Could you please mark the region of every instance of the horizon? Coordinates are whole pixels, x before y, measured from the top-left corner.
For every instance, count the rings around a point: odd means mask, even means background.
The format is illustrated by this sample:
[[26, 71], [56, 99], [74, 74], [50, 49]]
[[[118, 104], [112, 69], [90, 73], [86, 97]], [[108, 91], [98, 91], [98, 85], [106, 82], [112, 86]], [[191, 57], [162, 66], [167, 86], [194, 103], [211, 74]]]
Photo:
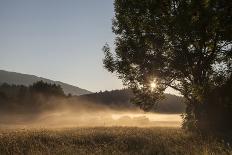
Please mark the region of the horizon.
[[[103, 67], [102, 60], [104, 56], [102, 48], [106, 42], [112, 47], [114, 47], [114, 35], [111, 30], [114, 13], [113, 0], [105, 0], [100, 2], [87, 0], [72, 1], [74, 0], [63, 1], [59, 0], [56, 1], [52, 0], [31, 1], [27, 0], [17, 1], [0, 1], [0, 19], [2, 23], [0, 27], [0, 69], [13, 72], [32, 75], [66, 83], [75, 86], [94, 92], [109, 90], [121, 89], [125, 87], [117, 76], [106, 71]], [[173, 94], [178, 94], [170, 88], [166, 92]]]
[[[67, 84], [72, 86], [77, 87], [81, 89], [83, 89], [91, 92], [92, 93], [97, 93], [103, 91], [103, 92], [105, 91], [109, 91], [120, 90], [127, 89], [126, 87], [111, 89], [106, 90], [92, 91], [89, 90], [75, 85], [61, 81], [48, 78], [39, 76], [40, 75], [35, 75], [24, 73], [17, 72], [13, 71], [5, 70], [0, 68], [0, 71], [4, 71], [7, 72], [20, 74], [32, 76], [37, 76], [35, 77], [42, 78], [47, 80], [51, 80], [55, 82], [59, 82]], [[181, 95], [177, 92], [174, 91], [176, 90], [173, 90], [169, 88], [167, 88], [169, 89], [165, 91], [165, 94], [168, 94], [178, 96], [183, 96]]]
[[232, 1], [227, 0], [221, 1], [206, 0], [200, 1], [117, 0], [0, 0], [0, 145], [0, 154], [97, 154], [165, 154], [169, 155], [176, 154], [232, 154], [232, 38], [230, 34], [232, 30]]
[[[34, 75], [50, 79], [55, 81], [59, 81], [80, 87], [94, 92], [100, 90], [119, 89], [123, 87], [120, 80], [115, 76], [107, 72], [103, 67], [102, 63], [103, 55], [102, 48], [107, 41], [112, 46], [114, 37], [111, 31], [111, 20], [114, 14], [113, 7], [113, 1], [105, 0], [100, 2], [87, 0], [72, 1], [74, 0], [63, 1], [61, 0], [53, 0], [31, 1], [27, 0], [17, 1], [0, 1], [0, 19], [2, 23], [0, 27], [0, 56], [0, 69], [20, 73]], [[104, 85], [100, 84], [104, 82]]]

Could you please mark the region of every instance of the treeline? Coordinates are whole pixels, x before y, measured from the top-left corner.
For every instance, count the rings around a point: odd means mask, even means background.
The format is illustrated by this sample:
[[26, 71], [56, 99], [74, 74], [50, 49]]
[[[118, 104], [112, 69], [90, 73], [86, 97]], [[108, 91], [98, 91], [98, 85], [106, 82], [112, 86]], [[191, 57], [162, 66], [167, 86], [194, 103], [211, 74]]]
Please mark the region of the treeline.
[[[127, 89], [122, 89], [124, 90], [119, 90], [107, 91], [90, 94], [79, 96], [78, 98], [86, 101], [93, 102], [99, 104], [103, 104], [117, 109], [118, 108], [122, 108], [127, 109], [138, 108], [130, 102], [130, 100], [133, 96], [133, 92], [131, 90]], [[183, 98], [178, 96], [169, 94], [165, 94], [166, 99], [163, 100], [158, 103], [157, 107], [154, 107], [151, 111], [163, 113], [183, 113], [185, 110], [185, 105], [183, 102]]]
[[[139, 108], [130, 102], [130, 100], [133, 96], [132, 91], [128, 89], [108, 91], [101, 92], [90, 94], [78, 96], [71, 96], [70, 94], [66, 96], [62, 89], [59, 85], [47, 83], [42, 81], [39, 81], [30, 86], [16, 85], [10, 85], [5, 83], [0, 85], [0, 113], [6, 113], [4, 114], [15, 113], [23, 113], [21, 114], [30, 113], [35, 114], [43, 111], [50, 110], [57, 108], [59, 105], [64, 104], [72, 107], [78, 111], [78, 105], [81, 106], [91, 103], [91, 105], [100, 105], [111, 109], [118, 110], [134, 110]], [[185, 111], [185, 107], [182, 97], [174, 96], [176, 95], [166, 94], [166, 99], [160, 102], [159, 102], [158, 106], [151, 110], [151, 111], [163, 113], [181, 113]]]
[[12, 112], [17, 113], [23, 113], [28, 112], [32, 113], [39, 112], [45, 109], [48, 109], [54, 106], [54, 102], [49, 102], [55, 98], [62, 98], [66, 97], [62, 89], [59, 85], [51, 84], [41, 81], [39, 81], [35, 83], [34, 84], [27, 87], [22, 85], [10, 85], [6, 83], [1, 84], [0, 87], [0, 112], [3, 113], [8, 113]]

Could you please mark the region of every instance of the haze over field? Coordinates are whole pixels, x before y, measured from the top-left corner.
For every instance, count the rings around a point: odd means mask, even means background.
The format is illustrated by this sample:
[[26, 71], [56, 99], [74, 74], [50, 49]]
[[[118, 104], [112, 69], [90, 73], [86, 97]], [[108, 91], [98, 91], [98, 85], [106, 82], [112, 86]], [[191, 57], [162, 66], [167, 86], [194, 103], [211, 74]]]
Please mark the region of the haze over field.
[[[128, 89], [92, 93], [86, 90], [63, 83], [31, 75], [17, 73], [0, 70], [0, 104], [1, 108], [0, 113], [0, 121], [1, 127], [49, 127], [53, 127], [97, 126], [138, 126], [142, 127], [155, 126], [172, 126], [179, 127], [181, 124], [181, 120], [180, 113], [184, 112], [185, 107], [182, 98], [171, 94], [166, 94], [167, 99], [161, 102], [160, 103], [156, 111], [152, 109], [151, 113], [146, 113], [131, 103], [130, 100], [133, 96], [133, 92]], [[61, 88], [57, 87], [60, 84]]]
[[[4, 83], [28, 86], [40, 80], [61, 85], [65, 94], [80, 95], [101, 91], [119, 89], [123, 88], [122, 82], [115, 76], [109, 73], [103, 68], [102, 60], [104, 56], [102, 50], [102, 46], [107, 42], [114, 47], [114, 35], [112, 32], [112, 19], [114, 15], [114, 11], [113, 0], [100, 0], [102, 1], [80, 0], [76, 1], [70, 0], [66, 1], [58, 0], [48, 0], [34, 1], [23, 0], [19, 1], [0, 1], [0, 19], [2, 23], [0, 27], [0, 84]], [[82, 103], [74, 101], [77, 105], [83, 105], [87, 106], [83, 108], [77, 107], [71, 107], [60, 100], [53, 101], [49, 104], [34, 105], [34, 102], [27, 103], [30, 97], [26, 96], [20, 105], [17, 101], [23, 98], [14, 97], [22, 95], [19, 93], [12, 97], [12, 102], [9, 109], [21, 111], [16, 113], [11, 113], [7, 110], [1, 112], [0, 122], [4, 124], [12, 122], [19, 124], [38, 124], [44, 122], [41, 124], [54, 124], [62, 126], [67, 125], [84, 125], [83, 120], [89, 121], [88, 125], [98, 121], [97, 125], [118, 125], [119, 120], [118, 115], [122, 115], [125, 121], [130, 122], [128, 125], [140, 125], [141, 123], [134, 123], [143, 120], [145, 125], [153, 125], [151, 114], [144, 114], [139, 110], [119, 108], [124, 105], [129, 106], [129, 96], [126, 102], [117, 101], [113, 108], [107, 105], [108, 101], [104, 102], [105, 105], [99, 105], [99, 98], [104, 98], [101, 100], [109, 100], [103, 97], [106, 93], [95, 97], [94, 94], [88, 98], [89, 100]], [[165, 114], [160, 114], [160, 122], [167, 120]], [[181, 106], [173, 113], [177, 114], [183, 111], [183, 107]], [[90, 110], [88, 109], [89, 103], [97, 108]], [[180, 122], [179, 116], [174, 115], [175, 121]], [[7, 100], [5, 95], [0, 94], [3, 100]], [[51, 104], [53, 106], [52, 110], [48, 108]], [[172, 115], [167, 115], [169, 121]], [[24, 107], [24, 103], [31, 106]], [[173, 93], [173, 90], [169, 90], [168, 93]], [[119, 125], [126, 125], [125, 122]], [[168, 111], [166, 107], [163, 111]], [[99, 120], [98, 115], [102, 116]], [[128, 117], [124, 117], [126, 113]], [[136, 117], [132, 119], [132, 115]], [[116, 96], [116, 99], [121, 98]], [[118, 106], [117, 110], [114, 108]], [[110, 101], [110, 104], [114, 102]]]
[[[3, 128], [51, 128], [56, 129], [54, 128], [81, 127], [113, 127], [117, 126], [132, 127], [181, 127], [181, 116], [178, 114], [163, 114], [149, 113], [145, 113], [141, 111], [135, 112], [124, 112], [112, 111], [108, 110], [104, 111], [99, 111], [80, 113], [67, 110], [61, 111], [57, 110], [52, 112], [46, 112], [35, 117], [36, 116], [32, 115], [33, 120], [28, 119], [31, 117], [30, 115], [17, 115], [5, 116], [7, 117], [2, 116], [1, 120], [2, 120], [0, 127]], [[9, 119], [11, 122], [13, 119], [13, 122], [9, 123]]]
[[[96, 102], [91, 98], [92, 102], [88, 101], [86, 97], [64, 97], [53, 97], [47, 98], [41, 94], [39, 95], [34, 102], [40, 103], [40, 106], [36, 105], [32, 106], [25, 104], [21, 105], [18, 103], [14, 103], [11, 108], [6, 106], [3, 103], [0, 113], [0, 127], [9, 128], [51, 128], [74, 127], [85, 127], [108, 126], [125, 126], [148, 127], [157, 126], [176, 127], [180, 127], [181, 123], [181, 119], [180, 114], [171, 113], [167, 114], [163, 113], [145, 112], [141, 110], [137, 107], [132, 105], [128, 105], [126, 101], [124, 106], [117, 105], [118, 103], [110, 104], [110, 102], [102, 103], [96, 100]], [[40, 99], [42, 102], [38, 102]], [[37, 106], [37, 110], [35, 109]]]
[[74, 154], [83, 155], [157, 155], [232, 155], [232, 28], [232, 0], [84, 0], [0, 0], [0, 146], [0, 155]]

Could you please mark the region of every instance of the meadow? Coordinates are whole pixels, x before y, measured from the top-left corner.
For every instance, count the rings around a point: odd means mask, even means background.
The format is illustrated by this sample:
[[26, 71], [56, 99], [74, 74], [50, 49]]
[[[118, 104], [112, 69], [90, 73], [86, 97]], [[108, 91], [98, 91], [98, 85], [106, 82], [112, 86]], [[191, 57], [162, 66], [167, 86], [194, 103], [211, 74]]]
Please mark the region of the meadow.
[[183, 154], [192, 155], [228, 155], [232, 154], [232, 149], [230, 144], [223, 141], [208, 137], [197, 136], [192, 133], [185, 132], [179, 128], [157, 127], [142, 128], [136, 127], [81, 127], [77, 128], [49, 129], [0, 129], [0, 155], [15, 154], [19, 155], [22, 154], [29, 155], [33, 154], [37, 155], [44, 154], [89, 154], [87, 155], [96, 154], [107, 154], [105, 155], [113, 154], [117, 155], [124, 154], [138, 155], [142, 154], [163, 155], [185, 155]]

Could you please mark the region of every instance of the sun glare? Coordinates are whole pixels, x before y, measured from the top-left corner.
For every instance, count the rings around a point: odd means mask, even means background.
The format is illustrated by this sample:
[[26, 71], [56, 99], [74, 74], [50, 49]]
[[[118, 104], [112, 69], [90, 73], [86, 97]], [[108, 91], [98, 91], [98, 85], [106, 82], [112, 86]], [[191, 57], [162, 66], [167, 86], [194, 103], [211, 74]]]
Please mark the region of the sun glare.
[[155, 80], [154, 80], [150, 82], [150, 87], [152, 91], [156, 88], [157, 85]]

